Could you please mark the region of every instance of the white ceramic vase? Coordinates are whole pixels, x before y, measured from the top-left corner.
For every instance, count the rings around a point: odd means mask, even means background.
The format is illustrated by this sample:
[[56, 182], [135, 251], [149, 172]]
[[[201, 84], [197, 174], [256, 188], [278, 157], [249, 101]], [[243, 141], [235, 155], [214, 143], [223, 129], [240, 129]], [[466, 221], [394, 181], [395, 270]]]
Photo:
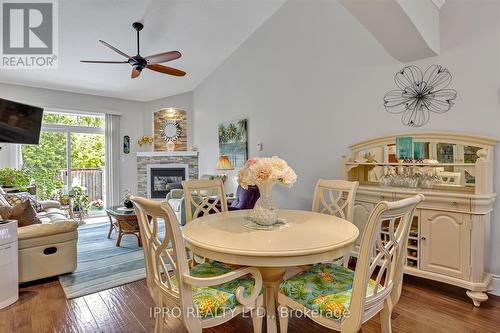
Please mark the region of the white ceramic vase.
[[272, 182], [267, 182], [265, 183], [257, 184], [258, 188], [259, 188], [260, 196], [256, 203], [254, 208], [252, 212], [252, 216], [255, 223], [265, 226], [269, 226], [275, 224], [278, 218], [278, 208], [276, 203], [273, 198], [272, 194], [273, 188], [276, 183]]

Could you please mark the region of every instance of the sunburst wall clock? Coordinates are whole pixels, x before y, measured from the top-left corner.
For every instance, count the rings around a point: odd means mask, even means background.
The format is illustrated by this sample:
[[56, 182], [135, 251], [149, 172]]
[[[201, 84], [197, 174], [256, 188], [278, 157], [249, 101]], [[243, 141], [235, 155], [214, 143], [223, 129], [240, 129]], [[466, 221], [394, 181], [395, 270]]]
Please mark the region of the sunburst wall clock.
[[395, 114], [402, 114], [401, 121], [404, 125], [412, 127], [421, 127], [425, 125], [429, 122], [431, 112], [440, 114], [448, 112], [454, 104], [453, 100], [458, 96], [456, 90], [446, 88], [451, 84], [452, 76], [448, 70], [439, 65], [432, 65], [424, 72], [417, 66], [412, 65], [405, 67], [395, 75], [395, 82], [398, 88], [390, 91], [384, 96], [384, 106], [387, 112]]

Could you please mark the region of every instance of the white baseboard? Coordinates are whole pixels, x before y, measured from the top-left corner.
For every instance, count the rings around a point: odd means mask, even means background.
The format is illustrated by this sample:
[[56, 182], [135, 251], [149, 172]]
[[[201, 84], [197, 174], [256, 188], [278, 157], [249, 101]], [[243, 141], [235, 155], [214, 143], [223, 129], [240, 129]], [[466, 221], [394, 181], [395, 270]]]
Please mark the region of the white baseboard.
[[488, 292], [493, 295], [500, 296], [500, 276], [492, 274], [492, 279], [491, 284], [492, 290]]

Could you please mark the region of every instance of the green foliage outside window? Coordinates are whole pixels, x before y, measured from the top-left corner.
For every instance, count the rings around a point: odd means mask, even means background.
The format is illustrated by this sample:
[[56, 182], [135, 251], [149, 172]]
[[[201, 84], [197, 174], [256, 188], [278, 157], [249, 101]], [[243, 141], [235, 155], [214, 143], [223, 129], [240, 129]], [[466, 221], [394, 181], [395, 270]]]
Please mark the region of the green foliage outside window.
[[78, 126], [97, 127], [104, 128], [104, 118], [100, 117], [80, 115], [70, 115], [66, 114], [45, 112], [43, 116], [43, 124], [52, 124], [71, 125]]
[[28, 185], [30, 185], [30, 177], [25, 170], [19, 170], [11, 168], [4, 168], [0, 170], [0, 186], [5, 187], [16, 187], [20, 190], [25, 191]]
[[[43, 131], [41, 132], [39, 145], [23, 145], [21, 149], [23, 164], [28, 171], [37, 187], [37, 194], [40, 199], [47, 199], [55, 197], [64, 184], [61, 170], [67, 169], [66, 142], [66, 132]], [[71, 143], [71, 168], [101, 168], [104, 164], [104, 135], [99, 135], [76, 133], [71, 133], [70, 139]], [[97, 127], [104, 127], [104, 119], [101, 117], [68, 115], [52, 113], [44, 113], [43, 122], [46, 124], [56, 124]]]

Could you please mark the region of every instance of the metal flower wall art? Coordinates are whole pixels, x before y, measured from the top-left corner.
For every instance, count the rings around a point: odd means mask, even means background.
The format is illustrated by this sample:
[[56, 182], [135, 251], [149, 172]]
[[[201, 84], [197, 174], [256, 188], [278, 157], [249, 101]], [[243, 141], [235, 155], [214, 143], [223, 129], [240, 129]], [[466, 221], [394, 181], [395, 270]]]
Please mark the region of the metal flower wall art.
[[427, 124], [430, 118], [430, 112], [437, 113], [444, 113], [450, 110], [454, 104], [453, 100], [458, 96], [456, 90], [451, 89], [447, 89], [452, 79], [450, 72], [446, 69], [439, 65], [432, 65], [424, 72], [417, 66], [411, 65], [404, 68], [395, 75], [395, 83], [399, 89], [389, 91], [384, 97], [384, 105], [388, 113], [399, 114], [403, 113], [401, 120], [404, 125], [412, 127], [421, 127]]

